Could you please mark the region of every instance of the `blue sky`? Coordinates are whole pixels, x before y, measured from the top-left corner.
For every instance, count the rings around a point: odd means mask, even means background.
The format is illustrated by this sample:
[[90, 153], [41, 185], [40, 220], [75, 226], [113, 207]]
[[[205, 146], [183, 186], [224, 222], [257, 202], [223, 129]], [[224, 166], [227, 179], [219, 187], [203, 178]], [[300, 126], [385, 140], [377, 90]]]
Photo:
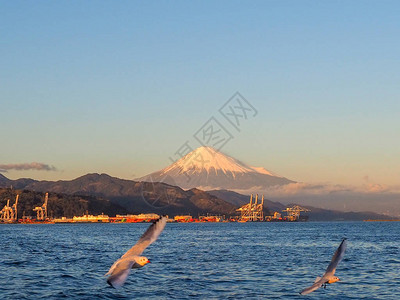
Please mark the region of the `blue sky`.
[[307, 182], [324, 182], [346, 184], [362, 184], [367, 180], [382, 184], [395, 185], [400, 180], [399, 103], [400, 4], [395, 1], [73, 1], [0, 1], [0, 90], [1, 148], [0, 165], [39, 162], [54, 166], [58, 171], [8, 171], [5, 175], [11, 178], [28, 177], [39, 179], [70, 179], [93, 171], [130, 179], [161, 169], [170, 163], [169, 158], [187, 139], [197, 148], [193, 135], [212, 115], [218, 117], [218, 109], [238, 90], [258, 111], [257, 116], [245, 122], [238, 133], [226, 124], [234, 138], [221, 150], [251, 165], [262, 166], [291, 179]]

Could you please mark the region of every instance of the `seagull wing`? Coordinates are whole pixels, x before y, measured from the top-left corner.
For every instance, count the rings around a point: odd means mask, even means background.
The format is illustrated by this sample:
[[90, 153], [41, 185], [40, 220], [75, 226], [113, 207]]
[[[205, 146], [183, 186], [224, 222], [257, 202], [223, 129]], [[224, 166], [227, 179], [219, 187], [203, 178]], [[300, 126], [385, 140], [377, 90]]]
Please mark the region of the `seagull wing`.
[[106, 275], [110, 275], [107, 280], [107, 284], [108, 282], [112, 287], [117, 288], [122, 286], [125, 282], [126, 281], [132, 267], [132, 266], [135, 262], [134, 260], [124, 259], [121, 258], [115, 262]]
[[119, 259], [113, 264], [105, 276], [109, 275], [107, 282], [115, 288], [122, 286], [125, 282], [135, 261], [134, 258], [135, 256], [139, 256], [145, 249], [147, 247], [156, 240], [165, 227], [167, 218], [163, 216], [152, 224], [141, 237], [135, 245], [129, 250]]
[[342, 240], [342, 241], [338, 248], [334, 254], [330, 263], [325, 273], [322, 277], [323, 278], [317, 278], [317, 281], [311, 286], [305, 289], [300, 292], [301, 295], [305, 295], [310, 293], [316, 290], [322, 286], [323, 284], [327, 282], [329, 277], [333, 276], [335, 272], [337, 266], [343, 258], [345, 250], [347, 245], [346, 238]]
[[154, 222], [146, 231], [140, 238], [136, 244], [124, 254], [121, 258], [125, 258], [131, 256], [137, 256], [141, 255], [146, 248], [157, 239], [165, 227], [167, 219], [165, 215]]
[[302, 295], [306, 295], [316, 290], [322, 286], [324, 282], [323, 283], [324, 279], [325, 278], [322, 278], [317, 281], [311, 286], [307, 288], [306, 288], [299, 293]]
[[323, 277], [328, 277], [333, 276], [336, 270], [337, 266], [343, 258], [347, 245], [347, 240], [348, 239], [344, 238], [338, 248], [334, 254], [330, 263], [326, 270], [326, 271]]

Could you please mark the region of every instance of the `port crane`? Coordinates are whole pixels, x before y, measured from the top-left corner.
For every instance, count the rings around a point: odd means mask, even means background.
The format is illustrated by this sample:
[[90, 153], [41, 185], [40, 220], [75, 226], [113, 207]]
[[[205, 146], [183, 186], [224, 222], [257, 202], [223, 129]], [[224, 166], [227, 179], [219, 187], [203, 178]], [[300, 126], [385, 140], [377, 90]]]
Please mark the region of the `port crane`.
[[18, 215], [17, 204], [18, 206], [19, 195], [17, 195], [16, 198], [15, 202], [12, 206], [10, 211], [11, 215], [11, 221], [17, 221], [18, 219]]
[[264, 199], [264, 194], [260, 203], [258, 203], [258, 194], [256, 194], [255, 200], [253, 204], [253, 194], [251, 194], [249, 203], [236, 210], [241, 212], [241, 214], [240, 221], [244, 222], [251, 221], [263, 221], [264, 217], [263, 211]]
[[18, 215], [17, 214], [17, 208], [19, 196], [18, 194], [16, 197], [15, 203], [11, 206], [10, 205], [10, 199], [7, 200], [7, 203], [0, 212], [1, 216], [1, 220], [9, 222], [13, 222], [17, 220]]
[[8, 220], [10, 216], [10, 208], [9, 204], [10, 200], [8, 199], [6, 204], [0, 212], [1, 214], [1, 219], [4, 220]]
[[43, 205], [41, 206], [37, 206], [32, 210], [37, 212], [37, 220], [43, 220], [47, 219], [47, 209], [48, 197], [48, 193], [46, 193], [45, 196], [45, 200]]
[[286, 208], [283, 212], [287, 212], [287, 216], [289, 220], [294, 221], [294, 220], [298, 220], [300, 216], [300, 212], [309, 212], [310, 210], [306, 208], [301, 207], [298, 205], [294, 205], [294, 206]]

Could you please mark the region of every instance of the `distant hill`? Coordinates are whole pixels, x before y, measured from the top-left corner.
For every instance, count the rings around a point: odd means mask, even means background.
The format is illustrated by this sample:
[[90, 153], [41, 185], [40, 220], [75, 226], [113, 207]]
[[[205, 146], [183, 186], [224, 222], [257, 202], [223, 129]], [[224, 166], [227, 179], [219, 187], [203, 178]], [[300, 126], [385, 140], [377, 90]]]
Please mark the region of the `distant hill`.
[[108, 199], [113, 203], [123, 207], [130, 213], [147, 213], [152, 212], [162, 214], [191, 214], [195, 216], [199, 214], [211, 213], [216, 214], [230, 214], [234, 212], [236, 207], [234, 205], [198, 189], [193, 189], [185, 191], [178, 187], [162, 183], [139, 182], [112, 177], [106, 174], [88, 174], [69, 181], [38, 181], [22, 179], [14, 180], [3, 180], [8, 186], [12, 185], [29, 190], [41, 192], [50, 192], [74, 195], [98, 197]]
[[[48, 206], [48, 217], [60, 217], [65, 216], [67, 217], [80, 216], [84, 214], [88, 211], [92, 214], [99, 214], [103, 213], [108, 215], [123, 214], [127, 212], [125, 208], [113, 203], [109, 200], [90, 196], [84, 196], [70, 195], [58, 193], [49, 193]], [[10, 199], [10, 206], [14, 204], [16, 195], [20, 194], [18, 205], [18, 218], [22, 218], [23, 215], [30, 216], [36, 216], [36, 214], [33, 210], [35, 206], [40, 206], [44, 203], [45, 193], [25, 190], [16, 190], [8, 188], [0, 188], [0, 207], [2, 208], [6, 204], [8, 199]]]
[[0, 174], [0, 184], [1, 186], [5, 186], [9, 185], [11, 180], [10, 180], [6, 177], [4, 175]]
[[[311, 206], [303, 206], [311, 211], [303, 214], [309, 216], [309, 221], [360, 221], [368, 219], [380, 219], [384, 220], [387, 219], [389, 220], [394, 218], [388, 216], [371, 212], [344, 212], [340, 211], [323, 209]], [[250, 198], [249, 195], [243, 195], [235, 192], [224, 190], [213, 190], [207, 192], [218, 197], [237, 206], [241, 206], [249, 203]], [[285, 205], [279, 202], [274, 202], [264, 198], [265, 213], [282, 212], [286, 207], [290, 207], [296, 204], [291, 204]]]
[[[34, 206], [41, 205], [44, 198], [43, 193], [48, 192], [55, 197], [54, 208], [54, 216], [68, 216], [72, 214], [83, 214], [87, 209], [91, 213], [104, 213], [112, 215], [116, 213], [153, 213], [174, 215], [181, 214], [190, 214], [194, 216], [209, 213], [213, 214], [230, 215], [236, 214], [236, 209], [249, 202], [249, 196], [226, 190], [214, 190], [207, 192], [194, 188], [186, 191], [178, 187], [163, 183], [139, 182], [112, 177], [106, 174], [88, 174], [69, 181], [38, 181], [31, 179], [25, 179], [11, 180], [0, 174], [0, 186], [29, 190], [36, 192], [30, 195], [28, 191], [24, 191], [29, 200], [25, 211], [30, 214]], [[323, 209], [310, 206], [304, 206], [312, 211], [306, 214], [315, 221], [350, 220], [377, 219], [391, 219], [387, 216], [368, 212], [345, 212]], [[291, 205], [285, 205], [279, 202], [275, 202], [264, 198], [265, 214], [271, 214], [275, 211], [282, 212], [282, 210]], [[5, 203], [7, 195], [0, 194], [0, 204]]]
[[[244, 195], [236, 192], [225, 190], [210, 190], [212, 191], [207, 191], [207, 192], [228, 202], [233, 204], [238, 207], [245, 205], [245, 204], [249, 203], [250, 197], [249, 195]], [[279, 202], [274, 202], [265, 198], [264, 201], [264, 206], [270, 210], [271, 211], [281, 211], [287, 207], [283, 204]], [[261, 200], [261, 196], [260, 194], [259, 201]], [[255, 196], [254, 195], [253, 200]]]
[[312, 211], [307, 212], [310, 221], [361, 221], [369, 219], [390, 220], [395, 218], [384, 215], [371, 212], [344, 212], [333, 210], [328, 210], [314, 207], [310, 206], [304, 206]]

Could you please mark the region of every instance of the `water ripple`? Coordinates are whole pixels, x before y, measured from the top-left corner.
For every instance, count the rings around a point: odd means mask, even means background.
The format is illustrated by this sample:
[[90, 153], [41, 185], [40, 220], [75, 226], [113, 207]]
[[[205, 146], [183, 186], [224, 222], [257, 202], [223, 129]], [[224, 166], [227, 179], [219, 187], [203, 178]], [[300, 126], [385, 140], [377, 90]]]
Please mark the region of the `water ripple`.
[[115, 290], [107, 285], [103, 276], [114, 261], [133, 245], [149, 224], [90, 224], [68, 225], [0, 225], [0, 237], [2, 241], [2, 254], [0, 258], [0, 278], [3, 299], [69, 298], [76, 299], [277, 299], [305, 299], [297, 293], [313, 282], [316, 276], [322, 275], [342, 237], [349, 238], [349, 245], [345, 258], [336, 271], [342, 281], [310, 294], [315, 299], [400, 299], [400, 293], [397, 282], [400, 278], [400, 223], [395, 222], [385, 223], [373, 222], [311, 223], [285, 223], [169, 224], [157, 242], [149, 247], [145, 253], [153, 263], [142, 269], [133, 271], [123, 289]]

